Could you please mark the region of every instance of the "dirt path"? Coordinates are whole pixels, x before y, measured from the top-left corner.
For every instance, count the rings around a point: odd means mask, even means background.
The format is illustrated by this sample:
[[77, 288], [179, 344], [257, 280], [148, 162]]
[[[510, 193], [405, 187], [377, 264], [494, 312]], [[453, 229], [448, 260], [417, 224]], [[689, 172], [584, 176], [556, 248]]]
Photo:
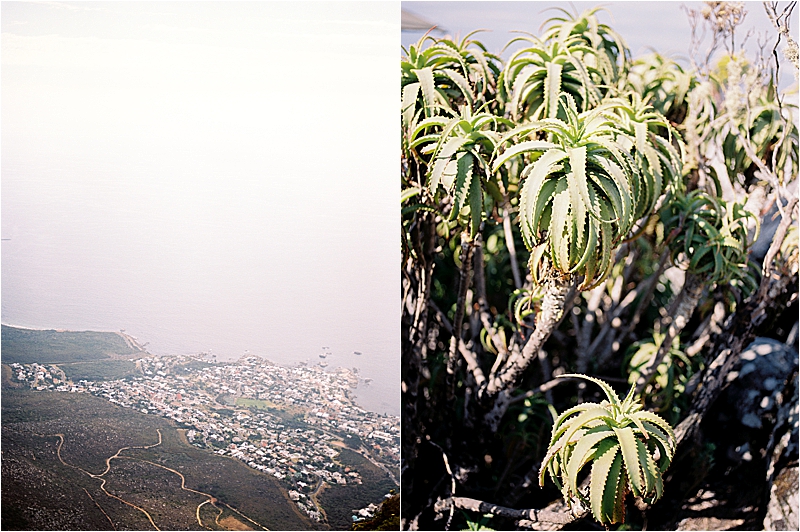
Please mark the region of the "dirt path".
[[[204, 526], [200, 517], [200, 507], [206, 503], [210, 503], [216, 507], [215, 502], [217, 501], [212, 495], [186, 487], [185, 483], [186, 481], [183, 474], [169, 467], [147, 460], [131, 457], [121, 457], [119, 458], [134, 460], [146, 463], [163, 469], [173, 473], [179, 476], [181, 480], [181, 489], [207, 497], [209, 499], [198, 505], [196, 512], [196, 517], [200, 526]], [[224, 505], [263, 530], [268, 531], [269, 529], [238, 511], [234, 508], [223, 502]]]
[[269, 530], [269, 529], [258, 523], [253, 520], [240, 512], [239, 511], [228, 504], [224, 502], [220, 501], [220, 503], [227, 507], [229, 509], [250, 522], [264, 530]]
[[205, 527], [206, 526], [202, 524], [202, 521], [200, 515], [200, 508], [204, 505], [210, 503], [212, 503], [213, 506], [212, 499], [211, 499], [204, 501], [197, 506], [196, 511], [196, 518], [200, 526], [205, 526], [203, 527], [210, 529], [210, 527]]
[[82, 488], [86, 494], [98, 508], [105, 516], [107, 518], [111, 525], [112, 529], [116, 531], [116, 527], [112, 519], [111, 518], [100, 505], [91, 495], [86, 488]]
[[[161, 444], [162, 440], [160, 429], [157, 429], [159, 439], [158, 443], [147, 446], [137, 446], [125, 447], [121, 449], [114, 455], [106, 460], [106, 470], [99, 475], [91, 473], [78, 466], [71, 465], [64, 461], [61, 455], [61, 450], [65, 441], [63, 433], [47, 436], [56, 436], [60, 439], [57, 449], [57, 456], [60, 462], [64, 465], [80, 471], [93, 478], [101, 480], [99, 488], [108, 496], [136, 509], [143, 513], [147, 518], [151, 524], [157, 531], [161, 530], [155, 523], [150, 514], [144, 509], [109, 492], [105, 489], [106, 479], [102, 477], [110, 471], [110, 461], [115, 458], [119, 458], [119, 453], [128, 448], [142, 448], [144, 449], [154, 447]], [[106, 517], [110, 518], [106, 513]]]
[[142, 512], [148, 519], [151, 524], [157, 531], [161, 530], [154, 522], [151, 515], [144, 509], [109, 492], [105, 488], [105, 484], [108, 479], [102, 478], [101, 481], [100, 488], [104, 493], [110, 497], [120, 501], [129, 506]]
[[166, 466], [148, 460], [132, 457], [120, 457], [118, 458], [133, 460], [143, 462], [160, 468], [166, 470], [179, 476], [181, 480], [181, 489], [193, 493], [206, 497], [207, 497], [207, 500], [199, 504], [196, 510], [196, 517], [200, 526], [204, 526], [200, 518], [199, 512], [202, 505], [211, 502], [215, 499], [212, 495], [185, 487], [185, 477], [179, 472]]
[[[211, 530], [211, 528], [203, 524], [200, 514], [200, 508], [204, 505], [209, 503], [219, 511], [214, 522], [220, 527], [227, 528], [224, 524], [220, 523], [220, 518], [225, 511], [216, 504], [219, 503], [249, 522], [265, 531], [269, 531], [269, 529], [224, 502], [220, 501], [210, 494], [186, 487], [186, 479], [182, 473], [166, 466], [144, 459], [120, 455], [123, 451], [131, 449], [149, 449], [161, 445], [163, 440], [161, 429], [156, 429], [158, 436], [158, 443], [142, 446], [126, 446], [121, 448], [113, 455], [107, 458], [105, 470], [99, 474], [92, 473], [78, 466], [67, 463], [60, 454], [65, 441], [64, 434], [58, 433], [49, 435], [35, 434], [40, 437], [58, 437], [57, 455], [58, 459], [63, 465], [80, 471], [90, 477], [101, 481], [99, 487], [106, 495], [142, 512], [147, 518], [155, 530], [161, 530], [155, 523], [152, 517], [146, 510], [107, 491], [105, 485], [107, 481], [105, 477], [111, 470], [111, 461], [115, 459], [122, 459], [140, 461], [165, 470], [178, 475], [181, 481], [180, 489], [197, 494], [208, 498], [197, 506], [195, 515], [199, 525], [204, 528]], [[113, 529], [117, 529], [110, 517], [84, 487], [88, 496], [108, 519]], [[318, 508], [324, 516], [324, 511]]]
[[[145, 446], [128, 446], [120, 448], [114, 455], [106, 459], [106, 469], [101, 474], [97, 475], [92, 475], [93, 477], [98, 478], [102, 477], [109, 472], [111, 467], [110, 463], [112, 459], [120, 458], [119, 454], [125, 450], [132, 449], [147, 449], [155, 447], [162, 444], [162, 436], [161, 429], [156, 429], [158, 434], [158, 442], [154, 444]], [[63, 444], [63, 437], [62, 442]]]

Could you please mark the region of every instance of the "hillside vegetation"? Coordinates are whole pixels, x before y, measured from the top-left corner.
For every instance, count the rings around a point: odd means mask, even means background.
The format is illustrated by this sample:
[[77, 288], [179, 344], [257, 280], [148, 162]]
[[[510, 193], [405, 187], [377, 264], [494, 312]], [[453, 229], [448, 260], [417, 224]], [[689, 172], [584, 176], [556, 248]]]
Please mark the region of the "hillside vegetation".
[[[107, 495], [100, 488], [102, 479], [90, 477], [87, 473], [98, 475], [106, 469], [106, 461], [124, 447], [156, 445], [162, 433], [162, 444], [146, 449], [127, 448], [112, 463], [104, 486], [109, 492], [147, 511], [159, 528], [167, 530], [225, 530], [224, 522], [259, 529], [253, 522], [272, 530], [295, 530], [314, 529], [315, 525], [299, 514], [275, 480], [233, 459], [221, 457], [185, 444], [174, 424], [162, 418], [140, 414], [89, 395], [4, 389], [2, 405], [2, 529], [7, 530], [108, 530], [111, 523], [118, 530], [153, 530], [152, 526], [143, 512]], [[164, 467], [185, 475], [186, 487], [216, 497], [215, 507], [207, 503], [200, 508], [203, 527], [197, 522], [196, 509], [208, 497], [181, 489], [181, 478]], [[57, 454], [60, 440], [62, 434], [61, 462]]]
[[25, 329], [2, 325], [2, 363], [16, 362], [21, 364], [40, 363], [72, 363], [108, 359], [110, 354], [125, 355], [141, 352], [131, 348], [119, 334], [108, 332], [39, 330]]

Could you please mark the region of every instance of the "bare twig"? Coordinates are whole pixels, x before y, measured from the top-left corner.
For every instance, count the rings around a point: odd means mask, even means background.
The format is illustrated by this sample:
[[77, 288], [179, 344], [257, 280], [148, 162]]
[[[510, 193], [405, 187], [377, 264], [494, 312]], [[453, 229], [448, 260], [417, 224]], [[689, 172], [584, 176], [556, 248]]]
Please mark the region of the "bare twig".
[[479, 234], [475, 240], [474, 252], [473, 253], [474, 263], [473, 267], [474, 275], [474, 279], [473, 283], [477, 297], [478, 310], [480, 321], [498, 352], [498, 358], [505, 358], [507, 355], [507, 348], [502, 338], [501, 338], [493, 324], [493, 316], [489, 313], [485, 279], [483, 247], [482, 239]]
[[427, 357], [428, 313], [434, 266], [433, 253], [435, 245], [435, 217], [430, 213], [423, 213], [416, 216], [410, 242], [416, 255], [415, 259], [409, 257], [405, 270], [406, 280], [408, 284], [407, 299], [402, 317], [403, 325], [401, 392], [403, 400], [403, 420], [402, 459], [404, 478], [404, 488], [411, 491], [414, 483], [413, 475], [407, 474], [414, 470], [418, 438], [422, 431], [418, 414], [419, 386], [423, 362]]
[[576, 379], [572, 377], [560, 377], [548, 381], [525, 393], [513, 398], [509, 401], [509, 405], [515, 404], [531, 397], [538, 393], [544, 393], [554, 388], [558, 385]]
[[777, 12], [778, 2], [763, 2], [767, 15], [779, 34], [779, 38], [775, 45], [776, 50], [782, 36], [787, 41], [787, 47], [784, 53], [786, 57], [795, 67], [795, 77], [797, 77], [800, 66], [800, 59], [798, 55], [798, 45], [791, 35], [789, 24], [793, 10], [797, 3], [796, 1], [791, 1], [779, 16]]
[[598, 367], [602, 367], [617, 349], [613, 346], [620, 346], [634, 330], [638, 324], [642, 315], [649, 305], [653, 297], [658, 281], [669, 263], [668, 259], [669, 255], [668, 249], [665, 248], [660, 257], [658, 265], [655, 272], [644, 282], [644, 286], [639, 286], [636, 290], [642, 289], [642, 295], [632, 317], [627, 326], [614, 336], [610, 342], [606, 342], [609, 348], [603, 351], [598, 358]]
[[780, 211], [782, 206], [780, 201], [781, 191], [781, 186], [777, 176], [756, 154], [749, 137], [749, 130], [746, 138], [732, 121], [730, 125], [731, 130], [740, 142], [747, 156], [758, 168], [761, 172], [763, 176], [770, 184], [779, 196], [777, 203], [778, 208]]
[[[540, 364], [542, 376], [542, 380], [548, 381], [552, 378], [552, 368], [546, 352], [542, 349], [540, 349], [537, 355]], [[544, 390], [545, 396], [548, 402], [553, 403], [553, 396], [551, 390], [548, 388]]]
[[581, 337], [578, 345], [585, 345], [587, 349], [591, 342], [591, 335], [594, 325], [597, 320], [597, 315], [596, 313], [598, 309], [605, 291], [605, 285], [604, 283], [591, 291], [587, 304], [587, 309], [582, 329], [580, 333]]
[[[608, 333], [616, 327], [615, 322], [620, 316], [635, 300], [638, 294], [638, 288], [635, 288], [626, 294], [626, 296], [616, 307], [608, 319], [603, 325], [597, 336], [587, 349], [587, 353], [586, 358], [589, 359], [593, 357], [597, 349]], [[586, 369], [584, 365], [583, 372]]]
[[[456, 480], [454, 475], [451, 469], [447, 455], [441, 446], [432, 441], [429, 441], [432, 445], [438, 448], [442, 454], [444, 464], [451, 481], [450, 490], [450, 496], [455, 498], [456, 484]], [[451, 506], [447, 522], [444, 530], [450, 530], [452, 519], [454, 514], [455, 506]]]
[[541, 465], [541, 462], [537, 461], [533, 465], [518, 484], [511, 486], [510, 493], [504, 497], [504, 505], [513, 506], [528, 490], [538, 479]]
[[509, 251], [512, 273], [516, 289], [521, 288], [523, 284], [520, 272], [510, 219], [510, 204], [507, 202], [502, 210], [504, 235], [507, 249]]
[[655, 376], [659, 365], [672, 347], [673, 340], [680, 335], [686, 324], [691, 317], [698, 303], [703, 292], [703, 282], [692, 274], [687, 273], [686, 279], [680, 295], [680, 302], [663, 340], [657, 350], [643, 368], [636, 384], [637, 393], [641, 394], [645, 387]]
[[687, 356], [692, 357], [699, 353], [710, 339], [712, 334], [720, 332], [719, 326], [723, 321], [725, 317], [725, 307], [723, 303], [718, 301], [715, 305], [712, 313], [707, 318], [698, 330], [697, 339], [687, 348], [685, 352]]
[[459, 287], [453, 331], [451, 338], [446, 371], [448, 372], [446, 378], [447, 384], [446, 389], [448, 401], [453, 399], [455, 392], [455, 376], [462, 329], [465, 301], [471, 278], [472, 254], [474, 245], [474, 241], [470, 239], [467, 233], [462, 233], [461, 238], [461, 257], [462, 265], [460, 271]]
[[554, 512], [546, 510], [532, 509], [514, 509], [489, 503], [475, 499], [463, 497], [451, 497], [453, 498], [437, 502], [439, 512], [448, 506], [464, 510], [476, 512], [483, 514], [489, 513], [497, 516], [514, 519], [524, 519], [531, 522], [545, 522], [565, 525], [588, 515], [588, 510], [582, 508], [575, 513], [563, 512]]
[[779, 251], [789, 227], [792, 222], [793, 213], [798, 204], [798, 199], [796, 195], [790, 201], [786, 208], [785, 213], [775, 233], [771, 244], [764, 258], [762, 268], [762, 280], [758, 292], [759, 297], [763, 297], [767, 290], [768, 286], [764, 279], [771, 277], [773, 268], [773, 260]]
[[[467, 363], [467, 367], [476, 383], [479, 388], [485, 387], [486, 383], [486, 379], [477, 359], [477, 355], [462, 342], [459, 342], [459, 352]], [[438, 323], [449, 333], [453, 334], [453, 327], [446, 316], [433, 301], [429, 301], [429, 308], [435, 312], [435, 317]]]
[[[721, 44], [731, 56], [735, 51], [735, 29], [743, 22], [746, 12], [741, 3], [727, 2], [708, 3], [702, 10], [696, 10], [683, 7], [687, 14], [691, 28], [690, 51], [690, 60], [694, 69], [706, 75], [712, 57]], [[702, 43], [705, 39], [707, 26], [710, 31], [711, 42], [699, 66], [695, 59]], [[698, 33], [698, 26], [702, 29], [702, 33]], [[702, 23], [701, 19], [705, 20], [706, 24]]]

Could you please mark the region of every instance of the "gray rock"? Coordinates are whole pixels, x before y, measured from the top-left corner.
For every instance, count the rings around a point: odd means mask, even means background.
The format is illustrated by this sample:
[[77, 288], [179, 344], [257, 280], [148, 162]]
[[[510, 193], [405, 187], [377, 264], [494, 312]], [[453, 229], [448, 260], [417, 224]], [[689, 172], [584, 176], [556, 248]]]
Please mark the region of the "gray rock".
[[728, 519], [713, 517], [692, 517], [681, 520], [678, 524], [676, 530], [681, 531], [702, 531], [719, 530], [717, 531], [733, 530], [744, 524], [744, 519]]
[[758, 338], [740, 354], [741, 366], [734, 369], [735, 378], [731, 382], [729, 391], [738, 420], [745, 426], [755, 429], [763, 428], [765, 419], [775, 420], [776, 397], [781, 393], [787, 380], [798, 363], [798, 353], [780, 341], [767, 338]]
[[[750, 255], [756, 262], [761, 263], [771, 244], [781, 219], [776, 205], [773, 205], [766, 215], [762, 217], [760, 225], [760, 232], [758, 238], [751, 247]], [[796, 192], [798, 186], [798, 180], [794, 179], [786, 188]], [[788, 200], [781, 200], [785, 206]]]
[[776, 423], [767, 446], [767, 454], [769, 458], [767, 473], [767, 480], [770, 486], [770, 494], [764, 524], [765, 530], [798, 530], [798, 458], [800, 454], [798, 448], [798, 437], [800, 433], [800, 423], [798, 417], [798, 376], [796, 371], [792, 380], [776, 397], [776, 401], [779, 406]]
[[770, 490], [770, 497], [764, 522], [764, 530], [770, 530], [793, 531], [798, 529], [798, 466], [783, 468], [773, 483]]
[[757, 429], [762, 427], [762, 423], [760, 418], [754, 413], [748, 412], [743, 415], [740, 420], [741, 423], [746, 426]]

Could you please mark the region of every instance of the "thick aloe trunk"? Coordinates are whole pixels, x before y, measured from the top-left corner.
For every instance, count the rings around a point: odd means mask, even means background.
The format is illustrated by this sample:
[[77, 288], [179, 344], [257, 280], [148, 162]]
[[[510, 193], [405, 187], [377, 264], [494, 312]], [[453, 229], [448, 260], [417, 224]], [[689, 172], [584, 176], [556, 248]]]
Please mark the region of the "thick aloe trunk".
[[680, 293], [676, 309], [668, 328], [666, 335], [659, 348], [644, 367], [636, 384], [637, 388], [637, 393], [641, 394], [644, 389], [657, 373], [657, 368], [671, 348], [674, 339], [679, 336], [694, 312], [702, 295], [704, 287], [701, 278], [687, 272], [683, 288]]
[[535, 329], [529, 338], [522, 350], [511, 355], [505, 365], [494, 375], [490, 376], [489, 382], [485, 391], [485, 396], [493, 401], [493, 407], [486, 417], [486, 423], [493, 431], [499, 426], [499, 422], [508, 406], [511, 391], [517, 386], [522, 375], [536, 357], [542, 347], [562, 318], [567, 297], [575, 283], [574, 277], [562, 278], [554, 276], [547, 280], [544, 287], [545, 291], [540, 312], [537, 317]]
[[562, 318], [566, 297], [573, 284], [572, 280], [564, 280], [553, 278], [546, 282], [544, 295], [540, 312], [537, 317], [535, 330], [530, 337], [521, 351], [511, 356], [501, 371], [491, 379], [486, 391], [488, 396], [493, 397], [501, 391], [515, 386], [521, 375], [528, 367], [551, 334], [553, 330]]

